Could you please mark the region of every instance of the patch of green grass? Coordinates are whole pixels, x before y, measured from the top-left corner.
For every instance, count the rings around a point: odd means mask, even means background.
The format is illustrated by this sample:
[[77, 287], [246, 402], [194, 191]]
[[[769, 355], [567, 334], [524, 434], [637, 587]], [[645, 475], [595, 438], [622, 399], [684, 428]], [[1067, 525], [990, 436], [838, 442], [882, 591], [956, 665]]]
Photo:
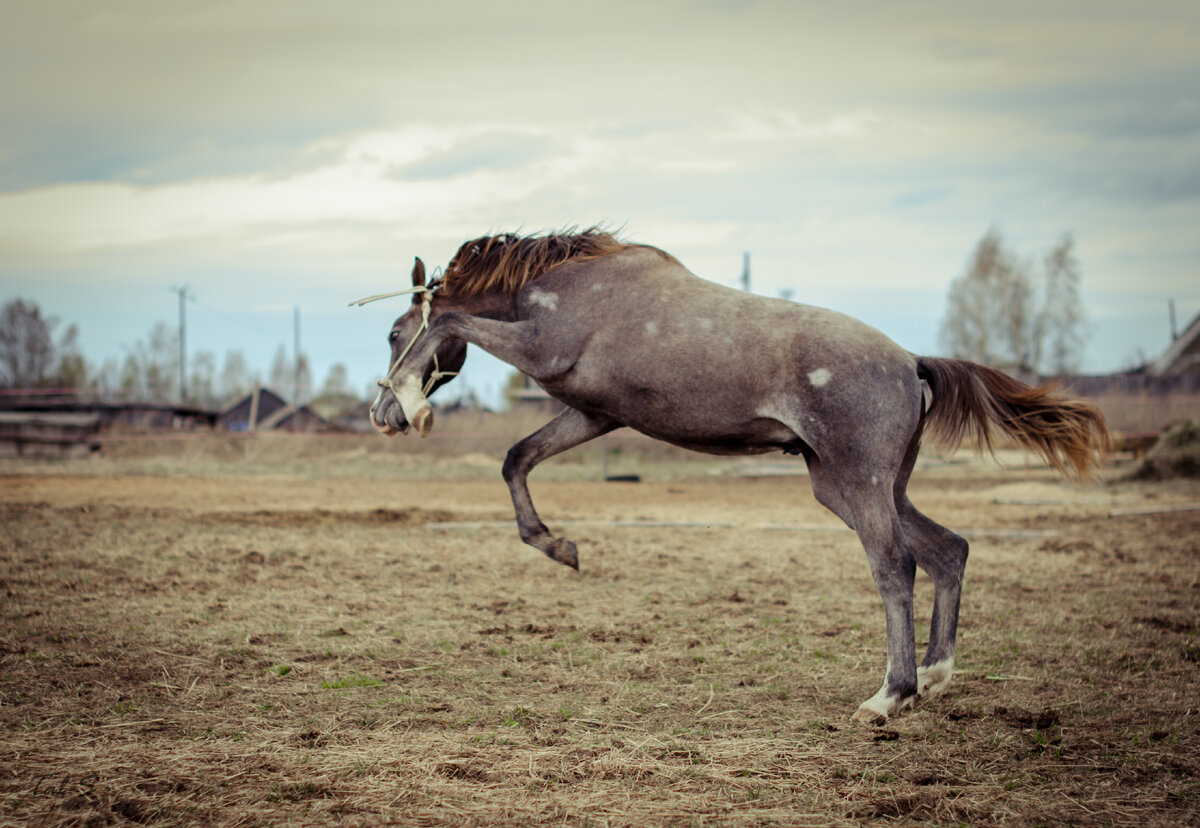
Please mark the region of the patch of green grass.
[[884, 771], [867, 770], [860, 773], [860, 778], [865, 782], [871, 782], [887, 784], [897, 781], [897, 777], [892, 772]]
[[111, 712], [122, 717], [135, 713], [138, 709], [138, 705], [134, 702], [130, 700], [122, 700], [117, 702], [110, 707]]
[[523, 706], [519, 706], [512, 709], [502, 720], [501, 725], [507, 727], [530, 726], [535, 719], [538, 718], [536, 713]]

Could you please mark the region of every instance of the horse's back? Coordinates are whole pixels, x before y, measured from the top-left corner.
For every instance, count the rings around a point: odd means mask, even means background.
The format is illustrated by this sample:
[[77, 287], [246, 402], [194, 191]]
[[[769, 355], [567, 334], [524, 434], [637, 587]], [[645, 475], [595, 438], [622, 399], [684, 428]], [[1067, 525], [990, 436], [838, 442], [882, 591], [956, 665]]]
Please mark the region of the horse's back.
[[753, 294], [700, 278], [671, 256], [651, 247], [632, 247], [595, 260], [563, 266], [561, 280], [548, 273], [546, 280], [568, 286], [588, 314], [614, 328], [622, 341], [656, 338], [661, 347], [686, 345], [706, 353], [710, 348], [751, 352], [790, 353], [804, 372], [867, 361], [906, 368], [915, 374], [915, 358], [879, 330], [855, 318], [827, 308]]
[[[599, 258], [560, 266], [526, 289], [526, 306], [543, 330], [556, 329], [561, 372], [541, 383], [553, 395], [574, 407], [598, 410], [665, 440], [692, 443], [697, 435], [720, 431], [730, 434], [771, 431], [762, 419], [786, 419], [794, 431], [822, 430], [810, 417], [835, 423], [849, 417], [867, 423], [878, 412], [897, 407], [916, 410], [919, 388], [914, 357], [879, 331], [844, 314], [823, 308], [759, 296], [701, 279], [672, 258], [652, 248], [631, 248]], [[677, 416], [680, 411], [690, 412], [686, 423]]]

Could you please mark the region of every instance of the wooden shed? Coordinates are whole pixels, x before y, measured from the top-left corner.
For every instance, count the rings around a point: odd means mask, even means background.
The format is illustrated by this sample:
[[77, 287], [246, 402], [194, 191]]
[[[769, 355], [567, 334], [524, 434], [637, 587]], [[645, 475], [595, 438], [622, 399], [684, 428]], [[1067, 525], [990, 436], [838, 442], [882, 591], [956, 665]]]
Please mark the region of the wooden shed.
[[1200, 374], [1200, 314], [1198, 314], [1184, 331], [1173, 340], [1161, 356], [1148, 367], [1149, 373], [1159, 376], [1175, 376]]
[[258, 397], [256, 415], [254, 419], [255, 428], [261, 428], [263, 423], [278, 411], [288, 407], [286, 400], [268, 388], [262, 387], [254, 391], [248, 392], [225, 407], [217, 417], [217, 425], [229, 431], [242, 432], [250, 430], [251, 414], [254, 408], [256, 392]]
[[0, 454], [8, 456], [59, 456], [75, 454], [84, 454], [100, 450], [101, 444], [99, 437], [101, 417], [94, 413], [11, 412], [0, 412]]

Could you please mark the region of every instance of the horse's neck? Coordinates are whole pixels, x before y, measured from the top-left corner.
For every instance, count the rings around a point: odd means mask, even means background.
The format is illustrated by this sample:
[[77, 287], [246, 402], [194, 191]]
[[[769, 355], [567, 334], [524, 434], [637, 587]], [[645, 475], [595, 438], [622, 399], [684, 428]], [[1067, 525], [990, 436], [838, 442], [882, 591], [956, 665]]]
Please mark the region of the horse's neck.
[[479, 295], [467, 297], [447, 296], [439, 303], [438, 312], [455, 311], [498, 320], [513, 321], [517, 320], [517, 296], [503, 291], [490, 291]]

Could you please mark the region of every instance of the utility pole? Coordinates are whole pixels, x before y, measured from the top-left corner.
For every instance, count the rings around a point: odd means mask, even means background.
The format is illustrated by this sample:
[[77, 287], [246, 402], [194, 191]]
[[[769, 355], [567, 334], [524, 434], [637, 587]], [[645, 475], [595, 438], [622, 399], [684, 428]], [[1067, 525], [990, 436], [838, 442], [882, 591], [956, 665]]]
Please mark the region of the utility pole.
[[298, 304], [294, 309], [294, 385], [293, 404], [297, 406], [301, 404], [300, 396], [301, 390], [301, 351], [300, 328], [300, 310]]
[[179, 297], [179, 361], [180, 369], [179, 388], [180, 402], [185, 403], [187, 398], [186, 377], [186, 324], [185, 305], [187, 300], [194, 297], [189, 297], [189, 289], [187, 285], [169, 288], [170, 290], [177, 293]]

